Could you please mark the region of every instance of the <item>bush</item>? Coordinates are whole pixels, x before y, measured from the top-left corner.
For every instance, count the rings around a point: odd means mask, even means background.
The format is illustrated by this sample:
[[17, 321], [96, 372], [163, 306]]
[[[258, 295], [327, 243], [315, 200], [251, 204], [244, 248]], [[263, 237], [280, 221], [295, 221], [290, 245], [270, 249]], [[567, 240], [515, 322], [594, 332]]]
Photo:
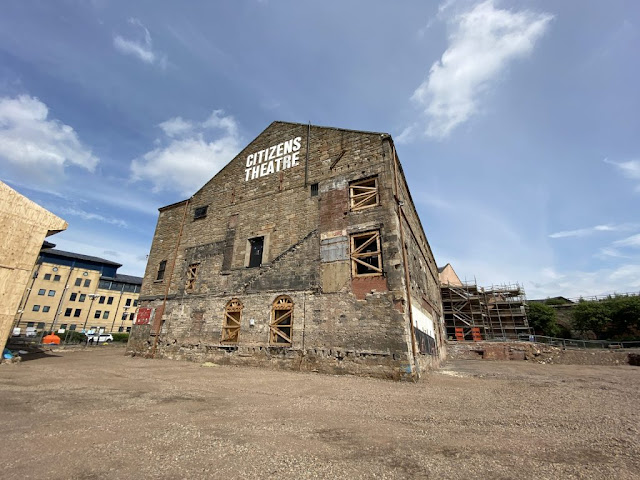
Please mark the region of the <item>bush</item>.
[[114, 343], [115, 342], [120, 342], [124, 343], [128, 342], [129, 337], [129, 333], [112, 333]]
[[556, 322], [556, 312], [552, 307], [544, 303], [539, 303], [529, 303], [528, 306], [527, 317], [531, 328], [533, 328], [535, 333], [554, 337], [559, 335], [563, 332]]
[[75, 331], [68, 331], [64, 333], [57, 334], [61, 339], [62, 343], [75, 343], [77, 344], [82, 343], [86, 343], [87, 337], [83, 333], [73, 330]]
[[629, 338], [637, 338], [640, 331], [640, 296], [619, 296], [600, 301], [582, 301], [575, 308], [573, 312], [573, 319], [574, 327], [581, 332], [592, 331], [598, 339]]

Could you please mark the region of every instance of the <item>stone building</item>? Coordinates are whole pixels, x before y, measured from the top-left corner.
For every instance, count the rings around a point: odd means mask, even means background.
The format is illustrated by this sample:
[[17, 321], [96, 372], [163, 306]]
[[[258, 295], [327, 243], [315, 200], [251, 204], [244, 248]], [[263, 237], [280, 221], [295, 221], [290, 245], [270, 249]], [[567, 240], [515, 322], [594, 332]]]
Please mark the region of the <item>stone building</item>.
[[161, 208], [141, 291], [141, 305], [128, 347], [130, 353], [230, 364], [272, 366], [331, 373], [351, 373], [396, 379], [418, 377], [421, 371], [438, 365], [445, 355], [441, 299], [436, 265], [411, 197], [390, 135], [283, 122], [274, 122], [190, 199]]
[[86, 332], [84, 331], [129, 332], [133, 324], [142, 278], [116, 273], [121, 264], [102, 258], [54, 249], [55, 245], [45, 242], [38, 256], [25, 289], [14, 324], [14, 328], [19, 328], [21, 334], [30, 334], [53, 330], [62, 333], [69, 331]]

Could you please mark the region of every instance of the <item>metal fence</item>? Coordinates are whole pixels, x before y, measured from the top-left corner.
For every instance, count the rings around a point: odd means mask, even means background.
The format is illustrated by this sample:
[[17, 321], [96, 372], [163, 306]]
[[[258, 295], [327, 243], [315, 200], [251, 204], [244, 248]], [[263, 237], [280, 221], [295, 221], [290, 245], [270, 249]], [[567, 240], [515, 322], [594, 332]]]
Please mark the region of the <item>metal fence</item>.
[[593, 340], [568, 339], [536, 335], [521, 335], [519, 339], [521, 341], [536, 342], [564, 348], [593, 349], [619, 349], [640, 348], [640, 341], [615, 341]]

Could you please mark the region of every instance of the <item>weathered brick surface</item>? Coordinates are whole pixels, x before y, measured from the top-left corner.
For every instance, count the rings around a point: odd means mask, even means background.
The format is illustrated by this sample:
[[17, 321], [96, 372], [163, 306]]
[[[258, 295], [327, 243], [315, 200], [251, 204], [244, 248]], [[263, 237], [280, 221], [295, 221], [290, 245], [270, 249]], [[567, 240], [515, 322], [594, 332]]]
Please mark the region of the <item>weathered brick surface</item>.
[[[380, 134], [311, 126], [307, 162], [307, 125], [274, 122], [189, 200], [161, 209], [141, 292], [142, 306], [160, 307], [170, 282], [157, 354], [175, 358], [361, 374], [390, 378], [414, 377], [419, 369], [437, 365], [445, 352], [441, 347], [432, 355], [412, 356], [410, 319], [399, 230], [399, 212], [394, 195], [397, 182], [400, 187], [397, 196], [404, 204], [404, 227], [410, 267], [412, 300], [435, 319], [436, 337], [440, 337], [441, 306], [435, 263], [411, 201], [401, 169], [396, 180], [390, 137]], [[384, 277], [352, 278], [348, 255], [350, 234], [380, 230]], [[247, 181], [246, 156], [298, 136], [300, 145], [298, 166]], [[269, 328], [274, 300], [280, 295], [289, 295], [294, 304], [291, 347], [269, 346]], [[378, 182], [380, 205], [358, 211], [350, 211], [349, 182], [376, 175]], [[243, 304], [238, 345], [220, 345], [225, 306], [234, 297]], [[264, 235], [263, 266], [247, 269], [249, 239]], [[128, 348], [133, 352], [146, 353], [152, 344], [147, 326], [135, 330]], [[185, 290], [187, 267], [196, 262], [200, 264], [194, 290]], [[156, 281], [158, 266], [162, 260], [168, 261], [164, 281]], [[194, 220], [194, 208], [208, 205], [207, 217]], [[327, 255], [321, 259], [322, 241], [331, 242]], [[318, 196], [310, 196], [310, 185], [318, 183]]]

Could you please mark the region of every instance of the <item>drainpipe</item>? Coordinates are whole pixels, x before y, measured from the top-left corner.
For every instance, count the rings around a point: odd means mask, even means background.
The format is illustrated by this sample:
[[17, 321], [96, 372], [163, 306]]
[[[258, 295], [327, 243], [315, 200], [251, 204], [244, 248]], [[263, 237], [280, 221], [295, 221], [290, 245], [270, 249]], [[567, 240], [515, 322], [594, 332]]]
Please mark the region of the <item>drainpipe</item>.
[[310, 132], [311, 124], [309, 121], [308, 126], [307, 139], [306, 146], [306, 150], [305, 171], [305, 189], [308, 185], [308, 170], [309, 154]]
[[[170, 272], [165, 290], [162, 307], [162, 315], [164, 315], [167, 299], [169, 292], [177, 258], [179, 246], [182, 238], [184, 224], [190, 203], [193, 197], [190, 197], [186, 202], [180, 227], [179, 234], [176, 244]], [[162, 318], [160, 318], [157, 323], [152, 351], [151, 354], [151, 358], [155, 358], [155, 354], [157, 349], [158, 339], [162, 325]]]
[[391, 139], [387, 136], [392, 150], [392, 157], [394, 172], [394, 183], [395, 189], [394, 196], [396, 203], [396, 212], [398, 217], [399, 225], [400, 239], [402, 247], [402, 252], [408, 311], [409, 315], [412, 353], [414, 362], [415, 371], [419, 379], [420, 373], [417, 358], [415, 335], [413, 320], [411, 297], [411, 288], [409, 268], [405, 240], [402, 214], [401, 210], [404, 204], [399, 197], [399, 187], [397, 163], [397, 159], [395, 147]]

